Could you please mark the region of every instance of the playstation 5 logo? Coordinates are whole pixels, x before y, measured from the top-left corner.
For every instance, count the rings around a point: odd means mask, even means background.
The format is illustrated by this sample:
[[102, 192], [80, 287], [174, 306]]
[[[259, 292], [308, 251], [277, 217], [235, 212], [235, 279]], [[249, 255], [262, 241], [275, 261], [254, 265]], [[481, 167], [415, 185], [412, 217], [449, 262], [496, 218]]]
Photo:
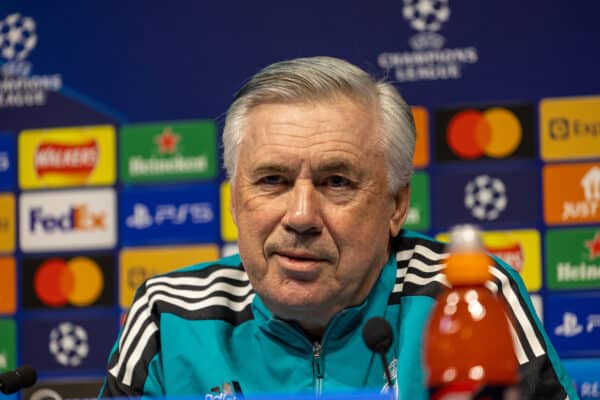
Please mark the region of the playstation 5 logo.
[[140, 230], [146, 229], [154, 225], [159, 226], [168, 223], [175, 225], [180, 225], [188, 223], [197, 224], [210, 223], [214, 218], [214, 213], [211, 207], [210, 203], [183, 203], [178, 205], [172, 204], [160, 204], [155, 207], [154, 212], [151, 212], [147, 205], [140, 203], [135, 203], [133, 207], [133, 214], [127, 217], [125, 222], [127, 227]]
[[566, 311], [563, 315], [563, 320], [562, 324], [556, 327], [554, 333], [558, 336], [571, 337], [575, 336], [579, 334], [583, 331], [583, 326], [579, 324], [578, 320], [577, 315]]

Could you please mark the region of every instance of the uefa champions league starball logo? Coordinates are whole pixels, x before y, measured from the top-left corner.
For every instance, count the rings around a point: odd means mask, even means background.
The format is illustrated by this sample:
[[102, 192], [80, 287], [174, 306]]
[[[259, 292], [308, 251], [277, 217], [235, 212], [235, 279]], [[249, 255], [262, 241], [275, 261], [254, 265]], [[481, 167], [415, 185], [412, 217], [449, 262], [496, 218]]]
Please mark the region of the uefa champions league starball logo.
[[37, 43], [36, 26], [35, 21], [30, 17], [22, 16], [18, 13], [14, 13], [0, 20], [0, 56], [8, 61], [19, 61], [24, 60], [35, 47]]
[[59, 364], [66, 367], [75, 367], [79, 366], [89, 353], [88, 337], [87, 333], [83, 327], [74, 324], [70, 322], [62, 322], [50, 332], [49, 339], [49, 350]]
[[487, 175], [480, 175], [465, 185], [465, 194], [464, 203], [466, 208], [470, 211], [472, 216], [482, 221], [491, 221], [496, 220], [507, 205], [508, 201], [505, 184], [499, 179], [491, 177]]
[[435, 32], [439, 31], [443, 23], [449, 19], [450, 13], [450, 9], [448, 4], [448, 0], [404, 0], [403, 15], [413, 29], [420, 32]]

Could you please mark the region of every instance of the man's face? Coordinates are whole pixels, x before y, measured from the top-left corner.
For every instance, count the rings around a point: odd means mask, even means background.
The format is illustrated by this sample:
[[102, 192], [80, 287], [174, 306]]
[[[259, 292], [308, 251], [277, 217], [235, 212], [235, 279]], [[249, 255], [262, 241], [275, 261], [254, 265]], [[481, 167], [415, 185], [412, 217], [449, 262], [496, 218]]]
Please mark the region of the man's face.
[[253, 108], [246, 119], [232, 195], [232, 210], [238, 229], [240, 255], [253, 287], [273, 313], [282, 318], [297, 321], [306, 329], [323, 329], [334, 314], [345, 308], [362, 302], [372, 287], [388, 257], [389, 236], [398, 234], [406, 215], [408, 187], [395, 196], [389, 193], [387, 182], [387, 167], [379, 139], [378, 126], [372, 111], [361, 104], [341, 96], [331, 101], [291, 104], [265, 104]]

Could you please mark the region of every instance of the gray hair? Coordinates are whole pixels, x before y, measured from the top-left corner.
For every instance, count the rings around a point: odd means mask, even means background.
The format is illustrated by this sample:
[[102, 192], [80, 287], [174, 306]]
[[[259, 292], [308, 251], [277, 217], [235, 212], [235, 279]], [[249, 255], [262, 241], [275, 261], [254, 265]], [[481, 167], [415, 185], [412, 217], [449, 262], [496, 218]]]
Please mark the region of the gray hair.
[[238, 147], [242, 140], [244, 119], [253, 108], [261, 104], [272, 103], [278, 104], [328, 100], [341, 94], [366, 105], [375, 108], [381, 129], [381, 142], [388, 168], [388, 187], [392, 193], [396, 193], [400, 188], [408, 183], [413, 172], [412, 162], [415, 143], [416, 132], [411, 110], [395, 88], [389, 83], [377, 81], [363, 70], [343, 60], [330, 57], [301, 58], [275, 63], [263, 69], [256, 74], [241, 88], [227, 113], [223, 132], [224, 162], [228, 175], [232, 183], [235, 176], [239, 151]]

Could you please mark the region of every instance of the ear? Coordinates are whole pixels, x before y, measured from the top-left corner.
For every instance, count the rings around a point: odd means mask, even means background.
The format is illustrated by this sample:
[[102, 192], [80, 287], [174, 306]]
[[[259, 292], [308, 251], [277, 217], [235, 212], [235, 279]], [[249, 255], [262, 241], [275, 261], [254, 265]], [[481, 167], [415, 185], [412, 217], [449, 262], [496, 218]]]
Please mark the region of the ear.
[[393, 212], [390, 218], [389, 224], [390, 230], [390, 235], [393, 237], [397, 236], [402, 228], [406, 220], [408, 213], [409, 208], [410, 190], [410, 184], [403, 187], [393, 196], [394, 206]]

